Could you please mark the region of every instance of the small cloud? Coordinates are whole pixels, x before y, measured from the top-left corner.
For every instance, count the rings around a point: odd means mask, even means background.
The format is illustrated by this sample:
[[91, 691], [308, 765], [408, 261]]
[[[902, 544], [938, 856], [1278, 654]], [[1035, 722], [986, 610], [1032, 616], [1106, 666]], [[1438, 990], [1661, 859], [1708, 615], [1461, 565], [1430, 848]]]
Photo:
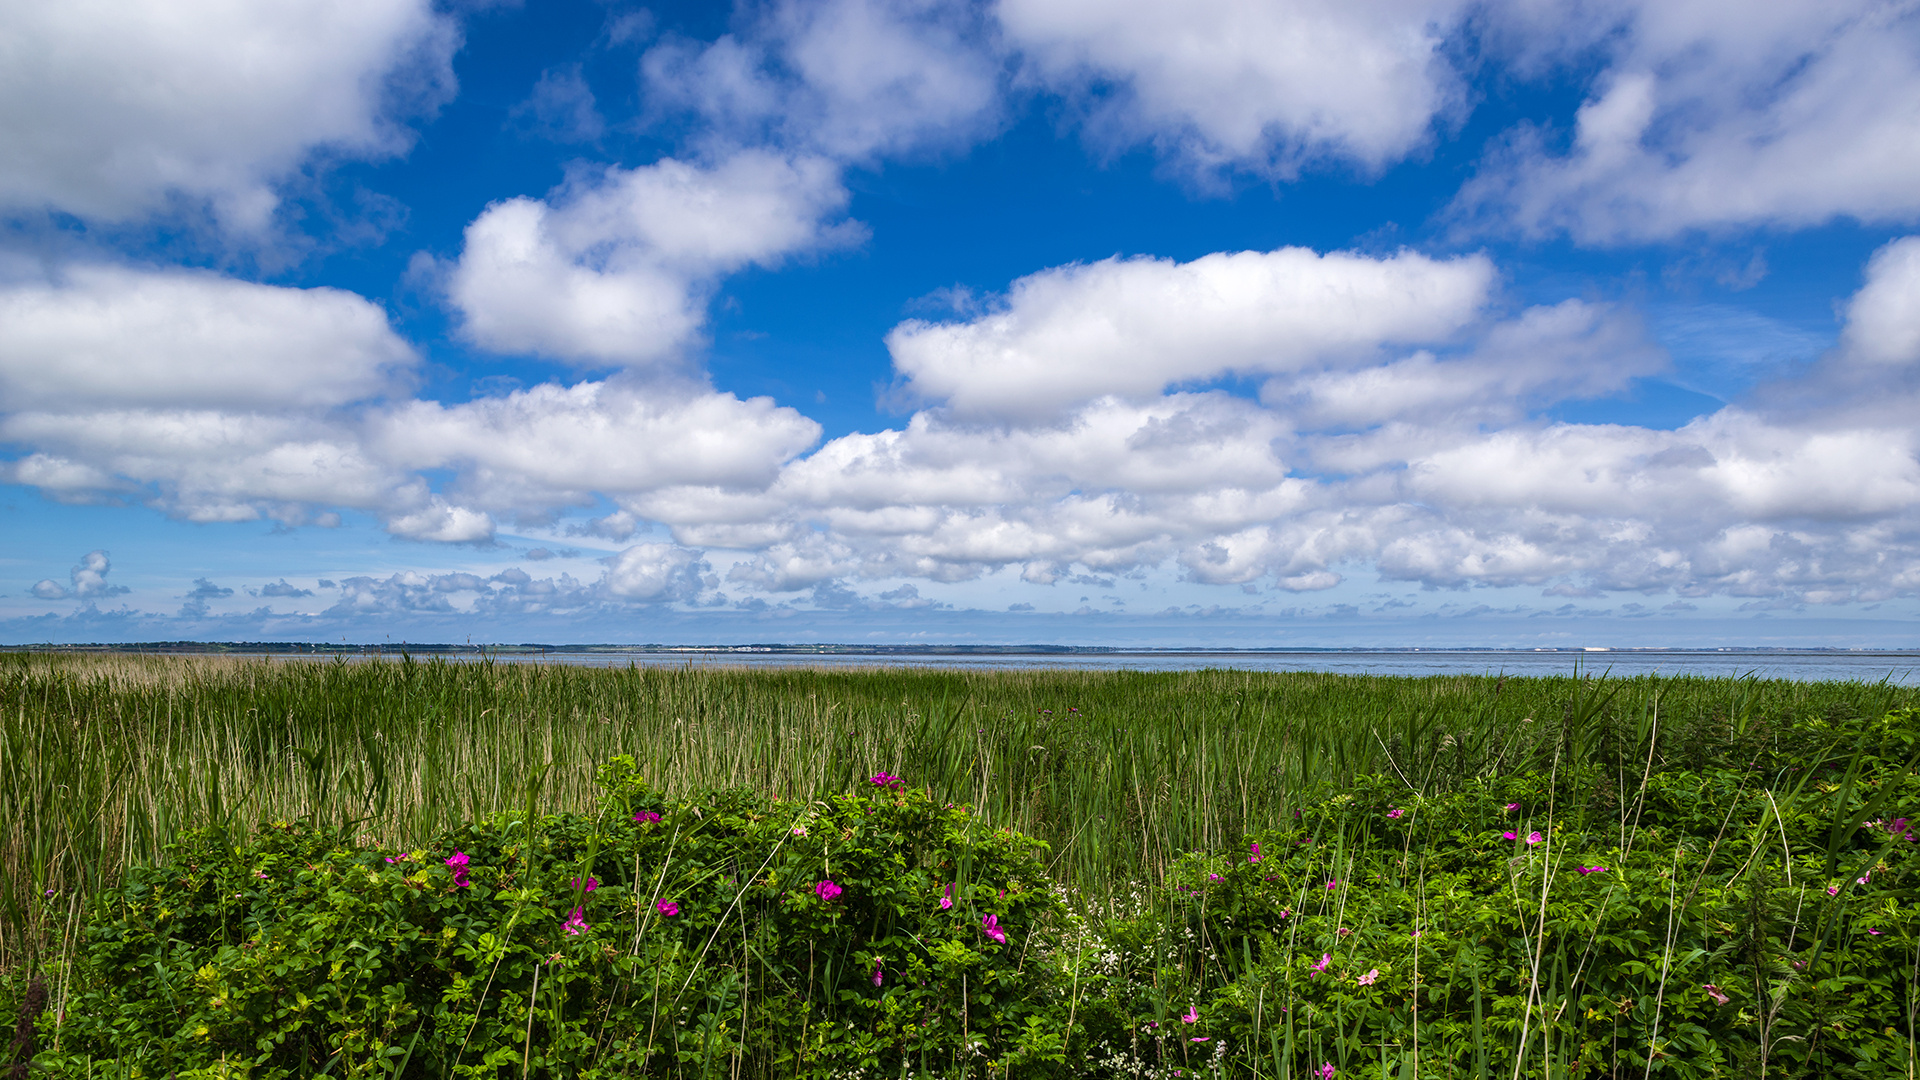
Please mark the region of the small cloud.
[[180, 612], [181, 617], [198, 618], [205, 617], [209, 612], [209, 601], [232, 596], [234, 592], [233, 588], [219, 586], [207, 578], [203, 577], [195, 579], [193, 588], [186, 593]]
[[319, 579], [317, 582], [317, 587], [323, 589], [335, 589], [339, 588], [337, 583], [329, 579]]
[[249, 589], [250, 595], [261, 598], [292, 598], [312, 596], [313, 591], [293, 586], [283, 578], [280, 580], [263, 586], [256, 590]]
[[538, 561], [544, 561], [549, 560], [555, 557], [552, 551], [544, 547], [536, 547], [528, 550], [525, 554], [529, 560]]
[[1031, 612], [1035, 610], [1034, 604], [1028, 603], [1016, 603], [1009, 606], [1007, 610], [1010, 612]]
[[97, 549], [84, 555], [79, 564], [70, 569], [71, 587], [63, 587], [51, 579], [44, 579], [36, 583], [28, 592], [35, 597], [48, 600], [67, 599], [89, 599], [124, 594], [130, 591], [129, 587], [107, 583], [106, 578], [111, 569], [109, 554], [105, 550]]
[[509, 113], [509, 125], [523, 132], [558, 142], [594, 142], [604, 134], [605, 124], [597, 110], [595, 98], [578, 64], [545, 71], [536, 83], [529, 98], [514, 107]]

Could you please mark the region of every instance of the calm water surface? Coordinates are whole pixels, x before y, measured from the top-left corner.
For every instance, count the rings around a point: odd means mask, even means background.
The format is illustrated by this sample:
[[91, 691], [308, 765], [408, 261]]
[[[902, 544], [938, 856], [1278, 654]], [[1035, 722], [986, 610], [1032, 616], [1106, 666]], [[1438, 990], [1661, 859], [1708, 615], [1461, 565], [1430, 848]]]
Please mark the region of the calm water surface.
[[[1275, 652], [1242, 651], [1032, 652], [813, 652], [797, 651], [596, 649], [572, 651], [561, 648], [545, 652], [513, 651], [494, 655], [502, 663], [542, 663], [596, 666], [659, 666], [793, 668], [913, 667], [917, 668], [1121, 670], [1166, 671], [1224, 668], [1257, 671], [1304, 671], [1403, 676], [1458, 675], [1562, 676], [1576, 673], [1625, 677], [1650, 674], [1819, 681], [1887, 681], [1900, 685], [1920, 685], [1920, 651], [1849, 652], [1622, 650], [1576, 652], [1534, 650]], [[450, 660], [473, 661], [475, 653], [447, 655]]]

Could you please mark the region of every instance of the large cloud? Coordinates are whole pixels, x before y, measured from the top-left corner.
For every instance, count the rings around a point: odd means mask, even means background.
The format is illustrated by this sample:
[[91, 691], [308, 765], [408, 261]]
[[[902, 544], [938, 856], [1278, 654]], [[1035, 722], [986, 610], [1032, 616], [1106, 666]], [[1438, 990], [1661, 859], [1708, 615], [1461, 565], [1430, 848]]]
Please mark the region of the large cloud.
[[0, 18], [0, 199], [0, 204], [18, 210], [52, 209], [106, 222], [129, 219], [162, 207], [171, 196], [209, 200], [229, 227], [254, 230], [266, 222], [278, 201], [273, 186], [317, 148], [357, 156], [390, 154], [406, 146], [408, 136], [392, 119], [395, 108], [433, 106], [451, 94], [450, 60], [458, 31], [425, 0], [287, 0], [266, 4], [227, 0], [64, 0], [59, 3], [11, 3]]
[[1439, 47], [1466, 4], [1453, 0], [1306, 0], [1251, 4], [1228, 0], [1194, 0], [1176, 5], [1145, 0], [999, 0], [996, 10], [1009, 42], [1025, 53], [1042, 79], [1069, 94], [1089, 94], [1095, 134], [1120, 144], [1147, 139], [1199, 168], [1232, 163], [1287, 177], [1314, 159], [1330, 159], [1377, 171], [1426, 144], [1436, 117], [1463, 103], [1463, 89]]
[[1572, 147], [1561, 153], [1538, 131], [1524, 131], [1462, 194], [1460, 210], [1528, 233], [1566, 231], [1583, 240], [1610, 243], [1666, 238], [1689, 229], [1761, 225], [1810, 226], [1844, 216], [1866, 221], [1906, 221], [1920, 213], [1920, 17], [1910, 5], [1866, 0], [1813, 0], [1732, 6], [1713, 0], [1610, 0], [1576, 7], [1518, 2], [1497, 6], [1493, 22], [1507, 34], [1506, 47], [1524, 63], [1583, 62], [1597, 50], [1607, 61], [1575, 123]]
[[1046, 270], [1016, 281], [997, 311], [960, 323], [905, 322], [887, 338], [896, 366], [918, 395], [945, 401], [959, 415], [1035, 417], [1106, 394], [1156, 395], [1172, 382], [1212, 379], [1230, 373], [1258, 375], [1367, 360], [1384, 344], [1445, 341], [1474, 319], [1487, 300], [1493, 265], [1481, 256], [1437, 260], [1409, 251], [1386, 259], [1285, 247], [1275, 251], [1213, 254], [1185, 263], [1149, 258], [1113, 259]]
[[536, 354], [593, 366], [656, 366], [679, 359], [704, 326], [706, 302], [718, 277], [751, 265], [771, 266], [796, 253], [845, 243], [862, 235], [856, 225], [832, 222], [849, 200], [835, 167], [817, 158], [790, 159], [761, 152], [741, 152], [709, 166], [669, 158], [634, 170], [615, 167], [579, 171], [546, 199], [516, 198], [491, 205], [466, 230], [465, 247], [447, 281], [449, 298], [463, 318], [461, 332], [469, 340], [495, 352]]
[[56, 281], [0, 286], [0, 408], [45, 410], [113, 406], [194, 406], [210, 408], [303, 407], [337, 405], [377, 395], [392, 387], [396, 375], [417, 362], [414, 351], [391, 330], [382, 309], [354, 294], [330, 288], [298, 289], [254, 284], [203, 272], [146, 270], [107, 265], [85, 265], [68, 268]]

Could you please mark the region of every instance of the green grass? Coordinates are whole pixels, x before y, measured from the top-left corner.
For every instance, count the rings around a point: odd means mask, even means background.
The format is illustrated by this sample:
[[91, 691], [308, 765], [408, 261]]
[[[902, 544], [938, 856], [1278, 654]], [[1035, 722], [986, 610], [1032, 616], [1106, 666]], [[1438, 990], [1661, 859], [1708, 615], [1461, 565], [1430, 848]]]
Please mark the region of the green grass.
[[595, 765], [627, 753], [668, 793], [731, 785], [789, 797], [850, 791], [881, 770], [1049, 843], [1052, 873], [1087, 903], [1157, 880], [1182, 852], [1224, 847], [1283, 819], [1314, 787], [1390, 771], [1421, 792], [1443, 792], [1468, 780], [1546, 764], [1557, 752], [1589, 756], [1649, 743], [1660, 760], [1698, 764], [1772, 725], [1813, 716], [1871, 716], [1920, 700], [1915, 689], [1879, 684], [1676, 678], [1369, 677], [1307, 673], [623, 668], [397, 661], [334, 662], [5, 654], [0, 670], [0, 969], [13, 968], [72, 935], [88, 897], [113, 884], [125, 866], [154, 860], [180, 828], [297, 819], [353, 824], [367, 840], [401, 847], [533, 797], [552, 811], [591, 808]]

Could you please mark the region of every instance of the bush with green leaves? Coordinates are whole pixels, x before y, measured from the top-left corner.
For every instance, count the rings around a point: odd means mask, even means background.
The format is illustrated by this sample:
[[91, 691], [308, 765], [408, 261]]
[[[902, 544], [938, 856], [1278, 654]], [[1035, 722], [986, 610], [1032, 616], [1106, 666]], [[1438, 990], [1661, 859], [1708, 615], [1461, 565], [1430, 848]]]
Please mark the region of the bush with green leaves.
[[831, 1075], [862, 1068], [886, 1075], [1013, 1063], [1044, 1067], [1061, 1061], [1059, 1026], [1033, 1023], [1059, 996], [1028, 946], [1061, 920], [1062, 902], [1036, 857], [1038, 845], [884, 776], [866, 794], [801, 804], [720, 791], [671, 804], [640, 782], [629, 759], [605, 767], [606, 806], [598, 817], [503, 813], [409, 853], [356, 846], [346, 833], [277, 822], [244, 839], [204, 830], [182, 838], [163, 865], [131, 871], [89, 930], [84, 988], [69, 1005], [59, 1053], [41, 1056], [47, 1070], [125, 1075], [430, 1076]]

